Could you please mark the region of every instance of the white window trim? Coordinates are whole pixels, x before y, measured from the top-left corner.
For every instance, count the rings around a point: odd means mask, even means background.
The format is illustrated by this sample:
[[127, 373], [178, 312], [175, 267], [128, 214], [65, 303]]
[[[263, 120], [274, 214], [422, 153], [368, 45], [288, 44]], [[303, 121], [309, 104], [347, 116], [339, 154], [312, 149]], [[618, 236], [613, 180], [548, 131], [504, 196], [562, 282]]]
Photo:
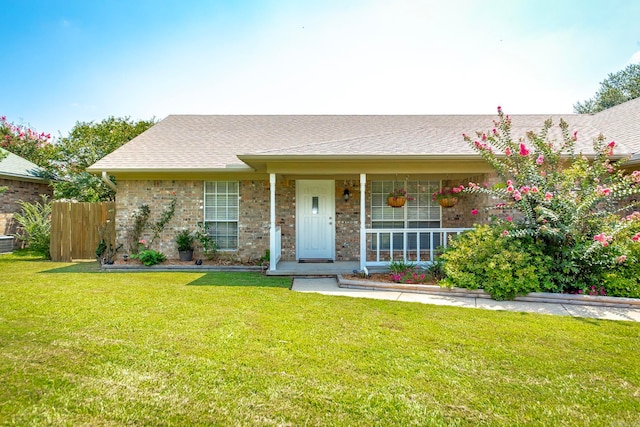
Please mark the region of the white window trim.
[[[402, 209], [403, 217], [402, 219], [376, 220], [373, 219], [374, 215], [373, 212], [374, 208], [373, 199], [374, 194], [373, 189], [374, 183], [379, 182], [394, 182], [394, 189], [398, 185], [402, 185], [402, 188], [407, 188], [408, 181], [414, 181], [418, 182], [423, 181], [427, 181], [438, 182], [438, 190], [442, 189], [442, 180], [436, 180], [422, 179], [399, 181], [392, 180], [386, 179], [388, 180], [371, 180], [370, 205], [371, 214], [370, 215], [372, 228], [374, 227], [374, 223], [389, 222], [403, 222], [403, 228], [409, 229], [409, 222], [424, 222], [430, 220], [410, 219], [408, 217], [408, 209], [405, 207], [395, 209]], [[435, 207], [439, 207], [438, 221], [439, 223], [437, 228], [442, 228], [442, 208], [439, 204]], [[430, 193], [428, 197], [432, 197]], [[381, 206], [376, 206], [374, 207], [378, 208]]]
[[[239, 209], [240, 197], [240, 181], [224, 180], [211, 180], [209, 181], [203, 181], [203, 224], [206, 228], [206, 223], [236, 223], [237, 225], [236, 248], [218, 248], [218, 251], [223, 252], [237, 252], [240, 246], [239, 225], [240, 213]], [[214, 183], [223, 182], [227, 183], [232, 182], [236, 184], [237, 192], [236, 208], [237, 216], [236, 220], [227, 220], [211, 221], [206, 219], [207, 215], [207, 206], [206, 199], [207, 195], [215, 195], [219, 193], [207, 193], [207, 182]]]

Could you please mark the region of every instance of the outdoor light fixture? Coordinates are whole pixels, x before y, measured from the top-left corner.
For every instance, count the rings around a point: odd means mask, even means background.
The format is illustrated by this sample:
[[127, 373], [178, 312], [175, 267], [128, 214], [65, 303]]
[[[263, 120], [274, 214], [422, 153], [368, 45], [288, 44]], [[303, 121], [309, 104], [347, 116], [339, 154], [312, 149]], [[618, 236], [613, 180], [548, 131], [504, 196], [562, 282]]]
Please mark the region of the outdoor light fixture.
[[348, 201], [350, 197], [350, 191], [347, 189], [345, 189], [343, 193], [343, 197], [345, 201]]

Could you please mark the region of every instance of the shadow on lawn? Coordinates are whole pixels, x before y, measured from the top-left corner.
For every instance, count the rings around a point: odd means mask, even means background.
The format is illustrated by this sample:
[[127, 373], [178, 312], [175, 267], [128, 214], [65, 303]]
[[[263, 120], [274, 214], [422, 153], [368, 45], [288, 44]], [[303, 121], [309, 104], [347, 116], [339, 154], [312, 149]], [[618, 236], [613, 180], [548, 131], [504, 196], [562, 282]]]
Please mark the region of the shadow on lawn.
[[291, 288], [292, 279], [288, 277], [268, 277], [259, 273], [251, 272], [213, 272], [206, 273], [197, 279], [187, 284], [187, 286], [231, 286], [254, 287], [266, 287], [287, 288]]
[[84, 262], [74, 263], [74, 264], [42, 271], [39, 273], [102, 273], [101, 267], [99, 263], [95, 261], [91, 262]]

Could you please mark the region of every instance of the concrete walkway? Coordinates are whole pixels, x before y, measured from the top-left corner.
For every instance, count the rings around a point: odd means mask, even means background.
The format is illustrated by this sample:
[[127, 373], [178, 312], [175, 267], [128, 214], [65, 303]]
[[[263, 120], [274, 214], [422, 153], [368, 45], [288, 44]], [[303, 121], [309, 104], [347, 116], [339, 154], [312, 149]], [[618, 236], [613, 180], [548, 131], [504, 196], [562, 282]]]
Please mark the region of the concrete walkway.
[[499, 301], [477, 298], [435, 295], [396, 291], [369, 290], [340, 288], [335, 278], [297, 278], [293, 279], [292, 290], [300, 292], [313, 292], [328, 295], [380, 299], [428, 304], [495, 310], [505, 310], [519, 312], [527, 312], [543, 314], [614, 320], [620, 320], [640, 322], [640, 309], [580, 305], [575, 304], [546, 303], [514, 301]]

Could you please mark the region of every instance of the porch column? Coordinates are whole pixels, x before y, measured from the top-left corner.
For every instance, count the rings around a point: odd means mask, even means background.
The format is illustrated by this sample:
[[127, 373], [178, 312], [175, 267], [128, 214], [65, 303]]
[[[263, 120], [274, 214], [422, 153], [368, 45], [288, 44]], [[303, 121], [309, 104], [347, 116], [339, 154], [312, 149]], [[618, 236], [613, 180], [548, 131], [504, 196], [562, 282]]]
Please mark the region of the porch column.
[[364, 269], [366, 265], [366, 256], [367, 252], [366, 243], [366, 180], [366, 174], [362, 173], [364, 174], [360, 174], [360, 270]]
[[270, 241], [270, 250], [269, 271], [275, 271], [277, 262], [276, 257], [276, 212], [276, 177], [275, 173], [270, 173]]

